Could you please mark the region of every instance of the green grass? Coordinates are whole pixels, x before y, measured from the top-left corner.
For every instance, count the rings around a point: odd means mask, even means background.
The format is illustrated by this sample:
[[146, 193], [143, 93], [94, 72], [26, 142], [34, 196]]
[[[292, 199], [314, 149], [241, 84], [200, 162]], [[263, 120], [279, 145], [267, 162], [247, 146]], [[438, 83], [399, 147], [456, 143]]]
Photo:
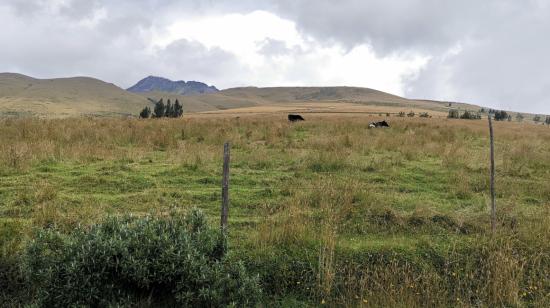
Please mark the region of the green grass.
[[[208, 215], [211, 224], [219, 224], [223, 140], [232, 141], [230, 192], [230, 245], [233, 257], [246, 260], [250, 267], [260, 272], [273, 305], [318, 304], [320, 300], [333, 304], [366, 305], [359, 293], [370, 294], [372, 305], [448, 305], [458, 299], [464, 303], [519, 305], [548, 303], [549, 281], [536, 281], [539, 291], [531, 296], [522, 296], [528, 285], [548, 268], [548, 211], [550, 203], [550, 130], [519, 131], [505, 122], [497, 127], [497, 198], [500, 233], [514, 245], [509, 255], [494, 247], [486, 251], [481, 244], [489, 240], [489, 226], [486, 134], [483, 125], [478, 122], [439, 120], [395, 119], [390, 130], [368, 130], [366, 118], [319, 120], [293, 125], [268, 118], [263, 121], [242, 118], [237, 124], [229, 119], [197, 119], [166, 121], [57, 120], [38, 124], [23, 121], [5, 125], [0, 132], [13, 140], [14, 151], [4, 145], [0, 169], [0, 242], [6, 255], [17, 255], [34, 228], [55, 225], [69, 232], [77, 224], [93, 224], [108, 215], [134, 214], [138, 215], [167, 213], [174, 207], [184, 210], [198, 207]], [[473, 277], [467, 277], [455, 287], [443, 272], [462, 262], [482, 262], [485, 255], [523, 262], [522, 269], [533, 263], [533, 271], [524, 270], [502, 294], [490, 291], [488, 286], [477, 286]], [[404, 272], [402, 279], [425, 280], [424, 291], [396, 289], [384, 296], [382, 291]], [[293, 290], [287, 283], [295, 278], [275, 274], [291, 265], [305, 273], [304, 289]], [[40, 137], [39, 125], [50, 127], [63, 126], [64, 130]], [[463, 269], [468, 275], [485, 266], [467, 264]], [[397, 260], [385, 269], [380, 265], [390, 261], [388, 254], [397, 256]], [[17, 125], [32, 132], [18, 138]], [[349, 272], [356, 265], [359, 275], [353, 279]], [[513, 273], [514, 264], [500, 272]], [[496, 276], [495, 285], [507, 285]], [[469, 249], [473, 251], [468, 258], [462, 257]], [[472, 296], [476, 289], [484, 294]], [[400, 295], [402, 302], [393, 302]]]

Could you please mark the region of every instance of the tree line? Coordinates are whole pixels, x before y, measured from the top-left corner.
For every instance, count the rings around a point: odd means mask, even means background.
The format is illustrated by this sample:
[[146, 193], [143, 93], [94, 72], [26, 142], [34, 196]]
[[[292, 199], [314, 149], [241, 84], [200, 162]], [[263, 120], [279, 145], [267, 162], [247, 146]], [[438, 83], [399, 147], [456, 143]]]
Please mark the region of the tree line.
[[450, 109], [448, 113], [448, 118], [453, 119], [481, 119], [481, 114], [466, 110], [461, 115], [458, 109]]
[[[456, 109], [450, 109], [448, 112], [448, 118], [455, 119], [482, 119], [481, 114], [487, 113], [490, 116], [497, 121], [512, 121], [512, 115], [507, 112], [502, 110], [498, 110], [481, 108], [478, 113], [471, 111], [466, 110], [462, 113]], [[532, 120], [536, 123], [543, 122], [543, 124], [550, 125], [550, 115], [543, 120], [542, 115], [535, 115]], [[515, 117], [517, 122], [522, 122], [526, 116], [520, 113], [516, 113]]]
[[170, 99], [168, 99], [165, 105], [164, 101], [162, 97], [160, 100], [155, 103], [153, 110], [148, 106], [143, 109], [139, 114], [140, 118], [151, 118], [149, 117], [157, 118], [161, 118], [165, 117], [172, 118], [177, 118], [183, 116], [183, 107], [177, 98], [173, 106]]

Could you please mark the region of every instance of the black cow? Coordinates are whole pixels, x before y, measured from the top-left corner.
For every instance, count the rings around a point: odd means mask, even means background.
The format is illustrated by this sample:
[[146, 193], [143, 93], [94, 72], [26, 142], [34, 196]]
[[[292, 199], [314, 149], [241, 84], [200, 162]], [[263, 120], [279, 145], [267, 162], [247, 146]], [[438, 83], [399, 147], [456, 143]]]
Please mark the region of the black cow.
[[293, 114], [289, 114], [288, 116], [288, 120], [292, 122], [300, 121], [304, 121], [304, 119], [301, 115]]
[[384, 120], [385, 121], [376, 122], [372, 122], [369, 124], [369, 128], [387, 127], [390, 127], [388, 123]]

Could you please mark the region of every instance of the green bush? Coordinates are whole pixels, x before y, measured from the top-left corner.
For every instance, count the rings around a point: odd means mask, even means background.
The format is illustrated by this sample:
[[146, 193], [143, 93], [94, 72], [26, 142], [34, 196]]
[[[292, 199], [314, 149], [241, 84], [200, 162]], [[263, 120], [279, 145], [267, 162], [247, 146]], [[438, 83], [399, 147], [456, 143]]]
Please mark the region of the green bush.
[[173, 214], [167, 218], [146, 217], [142, 218], [122, 217], [112, 217], [87, 229], [79, 228], [67, 236], [55, 230], [39, 230], [27, 247], [23, 260], [23, 271], [33, 290], [39, 306], [103, 306], [143, 302], [171, 305], [198, 306], [223, 306], [227, 305], [254, 306], [260, 299], [259, 278], [250, 276], [240, 262], [229, 263], [226, 258], [226, 237], [219, 231], [208, 228], [204, 215], [196, 210], [184, 218]]

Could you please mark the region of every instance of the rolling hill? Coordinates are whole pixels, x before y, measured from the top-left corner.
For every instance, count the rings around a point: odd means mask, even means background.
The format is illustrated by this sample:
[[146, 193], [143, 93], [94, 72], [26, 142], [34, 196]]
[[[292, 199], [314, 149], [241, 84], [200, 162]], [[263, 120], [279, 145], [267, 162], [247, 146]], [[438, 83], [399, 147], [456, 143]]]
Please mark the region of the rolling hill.
[[[191, 87], [184, 91], [179, 83], [170, 81], [162, 86], [152, 81], [166, 80], [158, 77], [148, 77], [138, 83], [140, 90], [134, 93], [94, 78], [82, 77], [47, 79], [38, 79], [19, 74], [9, 73], [0, 73], [0, 116], [72, 117], [77, 116], [136, 116], [144, 106], [152, 106], [154, 101], [161, 99], [174, 101], [178, 99], [183, 105], [184, 113], [265, 113], [278, 112], [359, 113], [395, 113], [403, 111], [428, 112], [435, 115], [445, 116], [449, 108], [477, 111], [482, 107], [474, 105], [425, 100], [408, 99], [373, 89], [354, 87], [271, 87], [267, 88], [249, 87], [232, 88], [219, 91], [214, 87], [198, 82], [184, 84]], [[526, 115], [526, 119], [533, 116]], [[189, 90], [196, 86], [200, 87]]]
[[[185, 112], [219, 112], [228, 113], [249, 112], [253, 113], [258, 112], [290, 111], [323, 112], [393, 112], [414, 110], [419, 111], [446, 113], [449, 108], [449, 102], [422, 100], [412, 100], [369, 88], [349, 87], [273, 87], [269, 88], [243, 87], [223, 90], [215, 93], [202, 95], [177, 95], [170, 93], [156, 91], [141, 94], [153, 100], [165, 99], [178, 100], [183, 103]], [[452, 103], [452, 108], [479, 110], [479, 106], [457, 103]]]
[[128, 92], [116, 86], [97, 79], [86, 77], [61, 78], [53, 79], [38, 79], [19, 74], [9, 73], [0, 73], [0, 115], [11, 116], [67, 117], [87, 115], [102, 116], [122, 116], [135, 115], [146, 105], [151, 103], [145, 97]]

